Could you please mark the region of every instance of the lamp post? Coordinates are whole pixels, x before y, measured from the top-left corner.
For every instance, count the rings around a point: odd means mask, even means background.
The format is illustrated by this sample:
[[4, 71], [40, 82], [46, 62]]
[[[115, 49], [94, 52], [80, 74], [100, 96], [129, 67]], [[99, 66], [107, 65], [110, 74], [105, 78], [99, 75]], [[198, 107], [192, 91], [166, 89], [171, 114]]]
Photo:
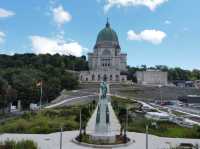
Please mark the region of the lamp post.
[[80, 136], [82, 133], [82, 110], [80, 108]]
[[146, 124], [146, 149], [148, 149], [148, 124]]
[[62, 149], [62, 136], [63, 128], [61, 126], [60, 131], [60, 149]]
[[126, 108], [126, 130], [127, 132], [128, 124], [128, 108]]
[[125, 125], [124, 136], [124, 140], [126, 144], [127, 141], [127, 134], [128, 120], [128, 108], [126, 108], [126, 116]]

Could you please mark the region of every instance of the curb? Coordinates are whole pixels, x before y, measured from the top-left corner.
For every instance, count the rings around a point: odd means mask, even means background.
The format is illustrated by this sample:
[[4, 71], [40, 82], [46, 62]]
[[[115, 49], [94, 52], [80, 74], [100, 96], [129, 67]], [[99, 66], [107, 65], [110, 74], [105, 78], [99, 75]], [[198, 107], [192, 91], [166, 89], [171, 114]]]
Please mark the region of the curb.
[[124, 147], [128, 146], [136, 141], [134, 140], [130, 140], [128, 143], [124, 144], [109, 145], [104, 145], [90, 144], [82, 142], [78, 142], [75, 138], [71, 140], [73, 141], [72, 142], [78, 145], [87, 147], [98, 148], [113, 148]]

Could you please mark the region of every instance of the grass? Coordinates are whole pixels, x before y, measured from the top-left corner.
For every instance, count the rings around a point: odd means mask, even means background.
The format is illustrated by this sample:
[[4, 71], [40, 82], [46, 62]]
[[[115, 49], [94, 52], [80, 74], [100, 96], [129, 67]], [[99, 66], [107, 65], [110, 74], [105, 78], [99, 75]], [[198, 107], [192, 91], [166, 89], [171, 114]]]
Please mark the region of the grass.
[[120, 107], [132, 109], [131, 108], [139, 107], [141, 104], [140, 104], [132, 100], [127, 98], [127, 99], [122, 98], [115, 96], [110, 97], [112, 98], [111, 103], [115, 109], [117, 107], [115, 106]]
[[93, 110], [90, 110], [92, 112], [89, 112], [89, 107], [87, 103], [86, 105], [73, 106], [60, 108], [51, 109], [43, 110], [39, 112], [28, 112], [18, 118], [14, 118], [9, 120], [5, 122], [0, 125], [0, 133], [21, 133], [42, 134], [46, 134], [59, 131], [62, 126], [64, 131], [75, 130], [79, 129], [79, 117], [80, 109], [82, 109], [82, 115], [83, 125], [87, 122], [91, 115]]
[[[145, 118], [144, 114], [139, 113], [135, 112], [140, 108], [140, 104], [137, 103], [130, 100], [131, 99], [127, 99], [116, 97], [112, 97], [112, 102], [113, 108], [120, 122], [122, 127], [126, 126], [125, 125], [126, 110], [127, 106], [129, 108], [128, 121], [128, 131], [133, 132], [145, 133], [146, 124], [150, 125], [149, 126], [149, 133], [155, 135], [163, 137], [183, 138], [194, 138], [199, 139], [200, 137], [200, 127], [194, 126], [196, 127], [190, 128], [188, 128], [182, 127], [176, 124], [171, 122], [161, 121], [155, 121], [149, 120]], [[154, 125], [156, 122], [156, 126]]]
[[129, 121], [128, 127], [128, 131], [132, 131], [136, 132], [145, 133], [145, 127], [146, 123], [149, 123], [149, 133], [155, 135], [163, 137], [181, 138], [200, 138], [199, 134], [198, 133], [196, 128], [188, 128], [182, 127], [178, 125], [171, 122], [157, 121], [157, 127], [156, 127], [153, 125], [152, 124], [153, 121], [146, 120], [145, 117], [142, 121], [142, 118], [140, 118], [141, 120], [136, 119], [136, 121]]
[[185, 116], [187, 114], [184, 113], [172, 110], [172, 113], [176, 115], [177, 116]]
[[11, 140], [7, 140], [4, 142], [0, 142], [0, 149], [38, 149], [37, 144], [31, 140], [24, 140], [16, 142], [16, 141]]
[[127, 97], [132, 98], [136, 96], [140, 93], [142, 92], [142, 90], [130, 88], [125, 88], [127, 89], [120, 89], [119, 92], [122, 96], [126, 96]]

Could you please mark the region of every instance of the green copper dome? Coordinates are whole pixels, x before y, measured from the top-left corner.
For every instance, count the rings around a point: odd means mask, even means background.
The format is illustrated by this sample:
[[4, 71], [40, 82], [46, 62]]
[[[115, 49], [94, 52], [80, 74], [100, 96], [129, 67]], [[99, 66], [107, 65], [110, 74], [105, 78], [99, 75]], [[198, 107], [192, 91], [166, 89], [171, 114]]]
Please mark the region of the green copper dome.
[[106, 27], [99, 32], [97, 39], [97, 43], [98, 43], [106, 41], [113, 42], [117, 42], [118, 44], [118, 37], [116, 33], [110, 26], [109, 22], [107, 22], [106, 25]]

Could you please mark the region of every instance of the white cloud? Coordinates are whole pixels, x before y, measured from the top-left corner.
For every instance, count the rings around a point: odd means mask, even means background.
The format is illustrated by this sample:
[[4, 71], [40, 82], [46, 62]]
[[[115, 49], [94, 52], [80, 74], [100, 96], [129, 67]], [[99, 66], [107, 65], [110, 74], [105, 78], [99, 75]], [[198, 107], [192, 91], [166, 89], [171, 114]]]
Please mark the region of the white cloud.
[[162, 43], [163, 39], [167, 36], [166, 33], [158, 30], [145, 30], [139, 33], [138, 34], [133, 31], [134, 30], [129, 30], [127, 33], [127, 39], [130, 40], [145, 41], [150, 42], [154, 44], [158, 44]]
[[58, 25], [59, 26], [60, 26], [66, 23], [71, 21], [72, 17], [70, 13], [65, 10], [64, 11], [63, 5], [62, 7], [61, 5], [57, 7], [52, 9], [53, 16], [54, 20]]
[[148, 7], [151, 11], [154, 11], [157, 7], [165, 2], [169, 1], [167, 0], [105, 0], [107, 1], [105, 7], [104, 5], [104, 10], [107, 11], [112, 7], [115, 6], [119, 7], [124, 6], [122, 7], [131, 6], [144, 6]]
[[44, 54], [48, 53], [51, 54], [55, 54], [57, 53], [63, 55], [68, 55], [81, 56], [85, 50], [87, 50], [88, 49], [82, 47], [78, 42], [73, 41], [67, 42], [63, 40], [62, 41], [58, 39], [53, 39], [45, 37], [39, 36], [31, 36], [30, 38], [31, 40], [33, 52], [35, 52], [37, 54]]
[[16, 14], [12, 11], [1, 8], [0, 9], [0, 18], [4, 18], [14, 16]]
[[169, 20], [165, 20], [165, 22], [163, 22], [167, 25], [170, 25], [172, 22]]
[[0, 31], [0, 44], [4, 42], [5, 38], [6, 34], [5, 36], [5, 33]]

